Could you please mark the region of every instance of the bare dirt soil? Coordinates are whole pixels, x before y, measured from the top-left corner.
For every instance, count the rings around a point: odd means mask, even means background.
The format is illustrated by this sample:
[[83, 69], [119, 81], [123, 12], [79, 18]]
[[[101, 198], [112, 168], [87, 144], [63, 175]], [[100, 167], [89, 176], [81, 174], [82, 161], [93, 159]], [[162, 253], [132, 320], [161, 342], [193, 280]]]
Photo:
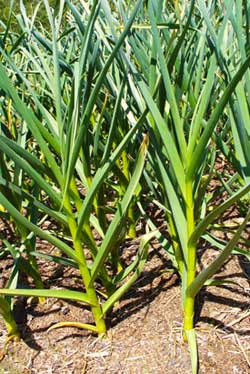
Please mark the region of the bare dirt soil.
[[[91, 322], [90, 313], [79, 303], [49, 299], [43, 304], [35, 303], [31, 300], [19, 299], [16, 303], [15, 312], [22, 338], [20, 342], [10, 343], [6, 354], [0, 364], [0, 374], [23, 374], [44, 373], [61, 374], [68, 373], [83, 374], [160, 374], [169, 372], [173, 374], [190, 374], [191, 370], [188, 349], [182, 338], [182, 316], [180, 300], [180, 285], [178, 277], [173, 271], [164, 251], [160, 249], [158, 245], [153, 243], [147, 264], [139, 280], [107, 318], [109, 327], [109, 336], [105, 339], [98, 338], [87, 331], [71, 328], [54, 329], [48, 332], [48, 328], [59, 321], [70, 321]], [[217, 276], [222, 278], [227, 274], [234, 283], [218, 287], [208, 287], [202, 290], [197, 301], [196, 327], [199, 349], [201, 374], [250, 374], [250, 265], [241, 257], [233, 256]], [[46, 285], [52, 287], [66, 287], [76, 289], [80, 287], [78, 273], [74, 270], [57, 265], [49, 265], [42, 261], [40, 265]], [[11, 263], [8, 258], [0, 261], [0, 287], [5, 283]], [[0, 346], [3, 346], [6, 336], [4, 325], [0, 318]], [[216, 255], [216, 250], [210, 249], [202, 261], [206, 262]]]

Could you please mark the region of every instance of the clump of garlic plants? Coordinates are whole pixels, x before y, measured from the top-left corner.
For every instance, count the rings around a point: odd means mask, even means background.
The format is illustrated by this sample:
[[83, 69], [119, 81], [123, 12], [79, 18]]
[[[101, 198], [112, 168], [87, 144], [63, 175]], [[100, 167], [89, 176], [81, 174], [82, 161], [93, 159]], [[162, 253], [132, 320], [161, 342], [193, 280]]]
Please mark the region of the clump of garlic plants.
[[[79, 322], [78, 327], [86, 328], [101, 335], [106, 333], [105, 315], [135, 281], [139, 275], [147, 258], [147, 244], [153, 234], [147, 233], [141, 236], [140, 245], [132, 262], [126, 265], [121, 262], [119, 256], [120, 243], [127, 237], [136, 237], [136, 216], [131, 208], [139, 197], [141, 189], [140, 182], [146, 159], [148, 144], [148, 134], [138, 133], [145, 115], [136, 118], [131, 108], [126, 104], [128, 93], [128, 83], [126, 67], [123, 63], [121, 50], [126, 50], [125, 41], [142, 2], [137, 2], [130, 13], [122, 31], [113, 39], [109, 33], [109, 19], [106, 6], [98, 1], [76, 7], [69, 1], [60, 1], [54, 11], [50, 8], [48, 0], [43, 1], [48, 19], [49, 29], [36, 28], [33, 20], [28, 19], [24, 6], [18, 23], [22, 33], [17, 45], [18, 51], [14, 51], [6, 44], [1, 50], [0, 72], [1, 76], [1, 106], [11, 123], [4, 122], [0, 136], [1, 160], [0, 198], [1, 209], [16, 225], [21, 235], [22, 247], [16, 247], [9, 243], [6, 248], [27, 262], [26, 271], [32, 275], [39, 270], [32, 267], [32, 261], [38, 256], [43, 256], [36, 248], [36, 238], [41, 238], [61, 251], [61, 256], [43, 255], [46, 259], [77, 268], [81, 276], [83, 287], [80, 291], [53, 289], [44, 289], [37, 281], [34, 289], [17, 289], [13, 286], [1, 290], [1, 311], [10, 334], [17, 335], [16, 326], [4, 295], [18, 295], [61, 298], [81, 301], [91, 309], [94, 324]], [[42, 223], [51, 219], [56, 229], [45, 230]], [[17, 136], [13, 136], [9, 126], [16, 126]]]
[[[238, 185], [234, 191], [230, 189], [230, 182], [225, 181], [219, 193], [230, 192], [227, 198], [218, 206], [211, 201], [207, 188], [214, 174], [214, 168], [217, 151], [215, 143], [219, 143], [220, 132], [215, 129], [224, 127], [225, 115], [228, 110], [232, 113], [230, 107], [238, 105], [242, 111], [248, 107], [245, 99], [242, 103], [239, 96], [244, 88], [247, 89], [250, 62], [250, 58], [245, 50], [247, 31], [243, 29], [243, 17], [247, 15], [242, 4], [233, 6], [233, 1], [220, 8], [212, 3], [207, 7], [204, 1], [180, 2], [167, 6], [166, 2], [149, 0], [144, 14], [129, 39], [135, 58], [135, 64], [131, 63], [131, 74], [137, 77], [136, 100], [142, 111], [148, 108], [147, 122], [145, 126], [149, 133], [150, 140], [149, 153], [149, 162], [154, 176], [149, 184], [156, 198], [157, 205], [163, 207], [166, 214], [170, 242], [167, 247], [170, 256], [180, 276], [182, 287], [183, 335], [190, 348], [193, 374], [198, 371], [198, 357], [194, 326], [195, 306], [195, 299], [202, 287], [211, 284], [216, 285], [216, 281], [213, 277], [233, 251], [250, 255], [245, 251], [237, 251], [235, 247], [249, 219], [249, 210], [230, 242], [221, 244], [219, 255], [206, 267], [198, 272], [198, 252], [200, 240], [206, 236], [212, 223], [222, 215], [225, 211], [248, 193], [250, 189], [247, 177], [243, 186]], [[242, 40], [230, 45], [229, 56], [221, 53], [222, 39], [229, 30], [229, 19], [235, 30], [234, 38]], [[226, 85], [222, 79], [227, 57], [230, 61]], [[213, 15], [219, 19], [219, 29], [215, 31], [211, 22]], [[245, 160], [240, 151], [241, 159], [236, 162], [244, 168]], [[243, 148], [243, 143], [239, 139], [242, 134], [238, 125], [237, 139]], [[242, 58], [232, 58], [240, 49]], [[238, 101], [233, 99], [238, 95]], [[248, 121], [238, 121], [242, 124]]]

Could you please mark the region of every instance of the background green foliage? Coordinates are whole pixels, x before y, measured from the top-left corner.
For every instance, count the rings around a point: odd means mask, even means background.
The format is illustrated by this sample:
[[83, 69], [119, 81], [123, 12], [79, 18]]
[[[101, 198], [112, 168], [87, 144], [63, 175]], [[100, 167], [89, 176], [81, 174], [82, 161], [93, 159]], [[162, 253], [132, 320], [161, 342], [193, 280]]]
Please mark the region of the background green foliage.
[[[1, 21], [6, 21], [8, 17], [10, 6], [10, 1], [8, 0], [0, 0], [1, 17]], [[34, 0], [30, 1], [26, 0], [22, 0], [27, 10], [28, 14], [30, 14], [31, 15], [36, 6], [39, 2], [39, 0]], [[38, 13], [38, 17], [37, 19], [42, 23], [48, 23], [47, 19], [45, 9], [43, 5], [41, 5]], [[19, 0], [15, 0], [14, 3], [14, 8], [15, 12], [19, 12]], [[51, 0], [49, 1], [52, 6], [55, 4], [56, 0]]]

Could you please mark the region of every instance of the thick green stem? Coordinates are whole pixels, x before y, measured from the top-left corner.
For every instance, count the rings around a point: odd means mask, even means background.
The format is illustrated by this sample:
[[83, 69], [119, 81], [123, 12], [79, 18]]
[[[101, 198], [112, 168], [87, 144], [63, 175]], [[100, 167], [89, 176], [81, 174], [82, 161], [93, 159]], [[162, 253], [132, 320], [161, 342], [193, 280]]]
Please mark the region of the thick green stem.
[[[81, 233], [82, 237], [81, 238], [88, 247], [91, 253], [93, 259], [96, 257], [97, 253], [97, 248], [90, 225], [87, 221], [85, 224], [84, 222], [83, 228]], [[82, 204], [81, 199], [74, 179], [73, 177], [70, 184], [71, 191], [70, 192], [71, 197], [73, 197], [76, 208], [79, 214]], [[114, 291], [114, 287], [106, 270], [107, 269], [103, 269], [101, 273], [103, 284], [109, 294], [112, 294]], [[89, 185], [91, 184], [92, 180], [89, 176], [87, 179], [88, 179]], [[99, 223], [101, 218], [97, 215], [99, 214], [97, 210], [96, 211], [97, 217], [99, 217]], [[102, 229], [103, 227], [103, 229], [105, 233], [106, 229], [104, 230], [104, 226], [101, 224]], [[95, 203], [96, 199], [95, 198], [93, 203], [95, 208]], [[71, 209], [70, 205], [68, 209]], [[104, 216], [104, 210], [102, 208]]]
[[11, 310], [9, 303], [2, 297], [0, 297], [0, 313], [2, 316], [7, 329], [8, 335], [11, 337], [19, 338], [19, 334], [18, 329]]
[[4, 315], [6, 316], [3, 316], [4, 321], [8, 332], [8, 335], [11, 337], [15, 337], [13, 338], [19, 339], [19, 334], [17, 326], [15, 321], [12, 315], [7, 315], [9, 316]]
[[108, 224], [104, 208], [106, 203], [105, 200], [105, 192], [103, 186], [101, 186], [98, 194], [95, 198], [93, 202], [98, 220], [102, 229], [104, 233], [106, 233], [108, 225]]
[[135, 207], [133, 203], [132, 205], [129, 206], [128, 211], [128, 225], [129, 223], [128, 237], [133, 239], [136, 238], [136, 222], [134, 210]]
[[[195, 228], [194, 214], [194, 210], [193, 193], [192, 181], [187, 181], [186, 188], [186, 210], [188, 241], [187, 247], [188, 251], [187, 271], [187, 275], [186, 290], [195, 278], [196, 272], [196, 245], [190, 244], [189, 240]], [[185, 293], [184, 308], [184, 339], [186, 339], [186, 330], [192, 330], [194, 326], [194, 304], [195, 298]]]
[[[128, 237], [134, 239], [136, 236], [136, 221], [134, 209], [135, 209], [135, 205], [132, 199], [132, 202], [129, 207], [128, 210], [127, 216], [128, 220]], [[125, 178], [126, 182], [126, 183], [123, 187], [123, 194], [125, 193], [126, 189], [131, 177], [129, 169], [130, 165], [130, 161], [129, 161], [127, 152], [123, 151], [122, 154], [123, 174]]]
[[185, 301], [184, 318], [184, 340], [186, 340], [186, 333], [188, 330], [192, 330], [194, 327], [194, 304], [195, 298], [191, 297], [186, 297]]
[[77, 225], [72, 213], [71, 208], [70, 202], [68, 196], [65, 199], [65, 206], [69, 214], [68, 217], [68, 223], [71, 234], [73, 241], [73, 245], [77, 256], [79, 260], [79, 268], [82, 279], [86, 289], [86, 293], [90, 301], [93, 306], [91, 306], [91, 310], [97, 329], [98, 335], [106, 334], [106, 326], [101, 306], [99, 303], [97, 295], [95, 289], [93, 285], [91, 285], [90, 279], [90, 275], [85, 257], [83, 252], [82, 243], [80, 239], [76, 236], [77, 230]]

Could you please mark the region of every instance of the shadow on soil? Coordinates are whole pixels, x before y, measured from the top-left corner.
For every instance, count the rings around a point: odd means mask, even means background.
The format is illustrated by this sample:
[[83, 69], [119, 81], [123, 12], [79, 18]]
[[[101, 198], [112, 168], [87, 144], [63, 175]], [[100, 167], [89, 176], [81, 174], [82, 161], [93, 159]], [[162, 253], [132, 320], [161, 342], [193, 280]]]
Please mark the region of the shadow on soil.
[[[232, 308], [236, 308], [240, 309], [239, 313], [241, 312], [248, 311], [250, 307], [249, 296], [249, 292], [244, 291], [239, 289], [239, 287], [235, 288], [230, 286], [224, 285], [216, 288], [231, 292], [233, 296], [233, 294], [241, 295], [243, 298], [242, 302], [230, 296], [228, 297], [223, 295], [215, 294], [211, 292], [206, 289], [200, 292], [197, 298], [197, 307], [195, 319], [195, 322], [203, 322], [211, 325], [228, 333], [236, 333], [240, 336], [250, 336], [250, 329], [243, 329], [245, 328], [238, 329], [228, 325], [220, 320], [213, 317], [205, 316], [201, 316], [201, 312], [205, 302], [215, 303], [221, 305], [228, 306]], [[238, 274], [232, 274], [226, 278], [243, 277], [245, 276], [241, 273], [241, 274], [237, 273]]]
[[[172, 269], [171, 261], [167, 261], [165, 256], [158, 251], [152, 251], [149, 256], [148, 262], [149, 266], [146, 266], [139, 279], [129, 291], [123, 297], [118, 308], [114, 308], [108, 315], [106, 319], [108, 328], [114, 327], [124, 320], [135, 314], [145, 307], [150, 305], [157, 297], [160, 294], [180, 285], [180, 280], [178, 276], [174, 271], [167, 273], [166, 269]], [[224, 285], [219, 288], [229, 291], [233, 294], [242, 295], [243, 299], [241, 302], [233, 297], [228, 297], [223, 295], [215, 294], [206, 289], [200, 292], [196, 302], [196, 322], [202, 322], [207, 323], [229, 333], [236, 333], [242, 336], [250, 335], [250, 329], [242, 329], [238, 330], [232, 327], [228, 326], [218, 319], [207, 316], [201, 316], [201, 312], [205, 302], [210, 302], [228, 306], [234, 308], [238, 308], [242, 311], [249, 310], [249, 293], [243, 290], [226, 285]], [[33, 334], [39, 332], [45, 332], [50, 326], [41, 327], [34, 330], [30, 330], [27, 324], [27, 312], [34, 317], [44, 316], [53, 313], [60, 312], [61, 308], [43, 311], [37, 311], [32, 306], [27, 309], [24, 302], [16, 312], [17, 321], [19, 325], [21, 336], [28, 346], [38, 351], [42, 349], [36, 341]], [[239, 262], [243, 272], [231, 274], [226, 277], [231, 279], [248, 276], [250, 273], [250, 265], [243, 259], [239, 257]], [[68, 334], [58, 340], [63, 340], [73, 337], [82, 337], [85, 333], [92, 336], [92, 332], [85, 332]], [[78, 308], [82, 308], [82, 304], [74, 301], [64, 301], [64, 305], [71, 305]], [[155, 267], [149, 267], [152, 259], [155, 255], [157, 259]], [[77, 289], [77, 287], [68, 287], [68, 289]], [[84, 307], [87, 311], [89, 309]]]
[[42, 347], [38, 344], [33, 335], [34, 332], [30, 329], [27, 323], [28, 319], [27, 311], [25, 307], [26, 307], [26, 301], [21, 299], [14, 304], [13, 314], [18, 326], [19, 331], [21, 339], [27, 344], [27, 346], [37, 351], [41, 351]]
[[238, 256], [239, 264], [244, 274], [248, 280], [249, 285], [250, 287], [250, 261], [248, 260], [243, 256]]

